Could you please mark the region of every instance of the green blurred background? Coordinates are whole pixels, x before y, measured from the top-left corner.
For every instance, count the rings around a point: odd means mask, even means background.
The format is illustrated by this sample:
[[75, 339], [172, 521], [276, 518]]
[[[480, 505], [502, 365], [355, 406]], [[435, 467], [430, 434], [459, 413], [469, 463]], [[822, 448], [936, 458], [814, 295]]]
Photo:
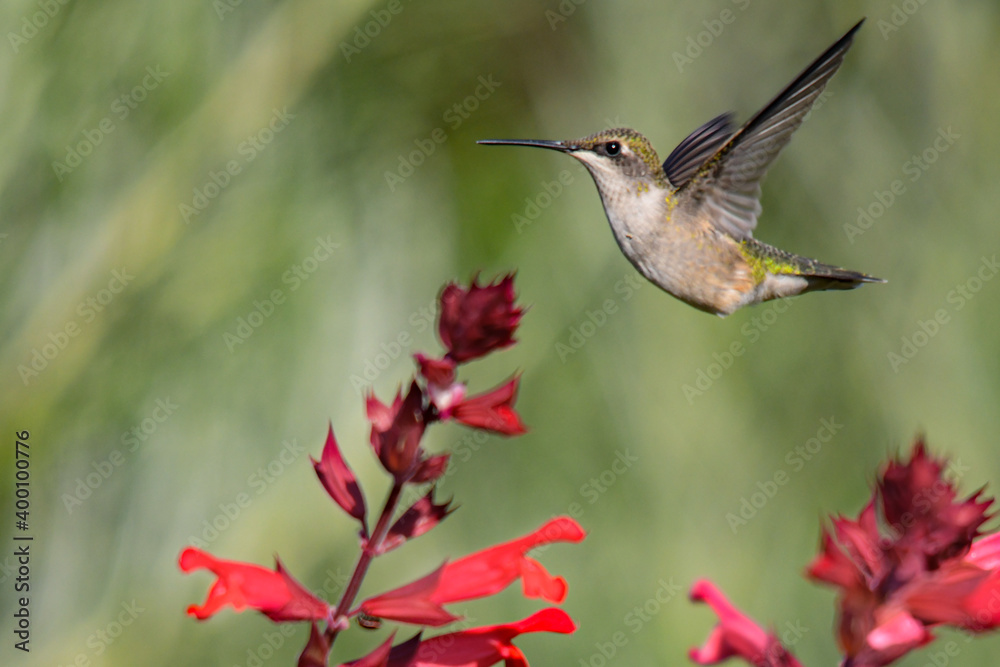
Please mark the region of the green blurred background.
[[[306, 585], [334, 597], [357, 552], [353, 526], [325, 497], [304, 452], [318, 456], [329, 420], [374, 506], [387, 486], [369, 451], [359, 383], [387, 398], [412, 374], [411, 352], [440, 349], [429, 324], [435, 295], [446, 281], [515, 270], [525, 314], [517, 346], [462, 370], [473, 392], [493, 387], [517, 369], [524, 373], [518, 406], [531, 430], [523, 438], [466, 440], [469, 431], [447, 424], [429, 432], [428, 448], [461, 450], [441, 488], [462, 506], [439, 529], [376, 563], [361, 594], [372, 594], [426, 573], [441, 561], [526, 533], [577, 503], [588, 540], [546, 549], [540, 560], [571, 583], [565, 607], [580, 626], [572, 636], [532, 635], [518, 641], [534, 665], [679, 664], [715, 623], [711, 613], [684, 600], [690, 582], [707, 575], [761, 623], [801, 628], [793, 649], [806, 665], [834, 664], [833, 595], [799, 576], [816, 549], [821, 518], [860, 510], [879, 462], [923, 431], [934, 449], [955, 457], [965, 492], [1000, 478], [995, 439], [1000, 423], [997, 251], [1000, 7], [990, 0], [962, 2], [521, 2], [56, 2], [4, 2], [0, 54], [0, 343], [2, 426], [2, 607], [4, 664], [205, 665], [293, 664], [308, 629], [295, 625], [272, 656], [275, 626], [259, 615], [224, 613], [201, 625], [183, 613], [208, 590], [208, 574], [180, 575], [175, 557], [195, 537], [219, 556], [270, 565], [275, 552]], [[694, 127], [728, 109], [744, 121], [861, 16], [870, 17], [821, 105], [779, 158], [765, 183], [759, 238], [786, 249], [887, 278], [888, 285], [796, 298], [782, 313], [769, 303], [720, 319], [694, 310], [643, 282], [615, 247], [591, 179], [571, 159], [556, 153], [476, 146], [481, 138], [571, 138], [623, 123], [646, 133], [663, 156]], [[13, 648], [13, 432], [31, 431], [31, 652]], [[458, 608], [479, 625], [519, 619], [540, 607], [514, 590]], [[389, 628], [370, 635], [354, 629], [339, 640], [332, 660], [354, 659], [383, 639]], [[953, 664], [996, 665], [997, 639], [966, 642]], [[763, 488], [772, 492], [743, 526], [726, 519]], [[929, 656], [917, 653], [901, 664], [924, 665]]]

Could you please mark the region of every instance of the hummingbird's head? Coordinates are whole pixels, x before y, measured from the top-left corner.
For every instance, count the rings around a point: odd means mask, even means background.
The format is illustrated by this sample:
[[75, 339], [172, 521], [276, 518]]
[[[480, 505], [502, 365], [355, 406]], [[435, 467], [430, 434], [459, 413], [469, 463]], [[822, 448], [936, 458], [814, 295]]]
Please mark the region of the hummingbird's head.
[[519, 140], [483, 140], [476, 143], [491, 145], [519, 145], [552, 149], [569, 154], [581, 161], [591, 174], [601, 190], [627, 187], [633, 183], [654, 184], [666, 188], [667, 180], [655, 151], [649, 142], [642, 134], [626, 127], [602, 131], [580, 139], [569, 141]]

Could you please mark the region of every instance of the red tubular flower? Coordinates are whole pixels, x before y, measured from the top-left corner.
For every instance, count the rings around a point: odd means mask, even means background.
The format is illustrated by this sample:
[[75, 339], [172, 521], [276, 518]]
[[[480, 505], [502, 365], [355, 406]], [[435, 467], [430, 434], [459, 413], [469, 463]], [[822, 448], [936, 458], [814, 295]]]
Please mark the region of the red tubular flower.
[[320, 461], [317, 461], [310, 456], [310, 460], [323, 486], [334, 501], [351, 516], [358, 520], [362, 525], [362, 533], [367, 537], [366, 512], [364, 498], [354, 475], [343, 459], [336, 441], [331, 424]]
[[[544, 631], [565, 634], [575, 632], [576, 626], [566, 613], [556, 608], [546, 608], [518, 622], [475, 628], [437, 636], [421, 641], [418, 636], [391, 649], [387, 659], [372, 661], [367, 657], [345, 664], [340, 667], [488, 667], [502, 661], [508, 667], [530, 667], [524, 655], [511, 641], [521, 634]], [[384, 651], [384, 646], [380, 646], [375, 652]]]
[[[847, 667], [881, 667], [934, 640], [933, 628], [944, 623], [978, 633], [1000, 625], [1000, 592], [995, 593], [1000, 563], [1000, 545], [995, 534], [979, 540], [981, 528], [993, 499], [981, 499], [981, 491], [959, 502], [956, 488], [943, 477], [947, 461], [929, 456], [922, 440], [916, 441], [909, 462], [891, 460], [877, 479], [873, 497], [855, 520], [839, 517], [832, 522], [833, 534], [824, 529], [820, 553], [806, 571], [812, 579], [839, 588], [839, 639]], [[991, 599], [997, 609], [991, 614], [989, 606]]]
[[707, 602], [719, 618], [719, 624], [715, 627], [702, 647], [689, 650], [689, 658], [694, 662], [701, 665], [717, 664], [731, 657], [739, 657], [755, 667], [802, 667], [796, 658], [788, 652], [773, 634], [767, 632], [733, 606], [717, 587], [707, 580], [700, 580], [693, 585], [690, 594], [692, 601]]
[[518, 435], [527, 432], [518, 415], [513, 408], [520, 377], [516, 375], [508, 382], [484, 394], [465, 399], [452, 407], [448, 416], [468, 426], [492, 431], [505, 435]]
[[187, 548], [181, 554], [179, 560], [180, 569], [187, 574], [198, 569], [208, 569], [218, 577], [203, 606], [191, 605], [186, 612], [200, 620], [208, 619], [228, 603], [237, 611], [253, 607], [276, 622], [310, 620], [321, 620], [327, 618], [330, 608], [325, 602], [315, 597], [290, 576], [278, 560], [275, 572], [256, 565], [218, 559], [210, 554], [195, 548]]
[[567, 590], [566, 581], [561, 577], [553, 577], [536, 561], [524, 555], [531, 549], [554, 542], [578, 542], [585, 538], [585, 532], [572, 518], [560, 517], [548, 522], [539, 529], [524, 537], [480, 551], [444, 565], [433, 573], [411, 584], [361, 602], [360, 609], [370, 615], [414, 624], [433, 625], [445, 623], [443, 605], [496, 594], [518, 579], [522, 580], [523, 594], [529, 598], [539, 598], [559, 604], [564, 600]]
[[440, 584], [432, 598], [440, 604], [449, 603], [492, 595], [501, 591], [518, 578], [522, 580], [523, 594], [529, 598], [540, 598], [558, 604], [566, 597], [567, 585], [563, 577], [553, 577], [536, 561], [525, 555], [529, 550], [555, 542], [581, 542], [587, 535], [576, 521], [568, 517], [558, 517], [549, 521], [537, 530], [521, 538], [471, 554], [446, 565]]
[[513, 306], [516, 298], [513, 287], [513, 274], [508, 274], [496, 283], [479, 286], [475, 277], [467, 290], [453, 283], [447, 284], [440, 297], [439, 336], [449, 351], [447, 357], [457, 363], [462, 363], [485, 355], [494, 350], [508, 347], [514, 343], [513, 335], [524, 311]]

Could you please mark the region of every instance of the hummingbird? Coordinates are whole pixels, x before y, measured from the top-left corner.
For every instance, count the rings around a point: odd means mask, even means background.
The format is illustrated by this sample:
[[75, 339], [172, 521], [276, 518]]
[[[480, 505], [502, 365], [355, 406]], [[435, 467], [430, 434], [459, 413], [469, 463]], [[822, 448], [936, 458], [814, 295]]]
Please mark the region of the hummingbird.
[[681, 142], [662, 164], [647, 138], [635, 130], [624, 128], [606, 130], [572, 141], [524, 140], [480, 140], [479, 144], [529, 146], [556, 150], [573, 156], [585, 166], [596, 183], [608, 221], [621, 251], [644, 277], [675, 297], [700, 310], [724, 317], [745, 306], [811, 291], [852, 288], [884, 280], [777, 249], [752, 237], [761, 211], [760, 184], [773, 160], [787, 143], [843, 61], [863, 18], [739, 129], [733, 130], [733, 115], [727, 112], [705, 123]]

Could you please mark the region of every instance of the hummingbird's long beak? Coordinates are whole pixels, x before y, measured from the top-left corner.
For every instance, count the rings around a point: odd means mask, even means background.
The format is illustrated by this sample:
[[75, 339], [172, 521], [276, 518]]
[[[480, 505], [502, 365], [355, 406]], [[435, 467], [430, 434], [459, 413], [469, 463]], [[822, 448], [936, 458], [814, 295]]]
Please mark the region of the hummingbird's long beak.
[[563, 152], [570, 152], [578, 149], [578, 147], [570, 143], [562, 141], [534, 140], [508, 140], [490, 139], [488, 140], [479, 140], [476, 144], [491, 145], [507, 145], [537, 147], [551, 149]]

